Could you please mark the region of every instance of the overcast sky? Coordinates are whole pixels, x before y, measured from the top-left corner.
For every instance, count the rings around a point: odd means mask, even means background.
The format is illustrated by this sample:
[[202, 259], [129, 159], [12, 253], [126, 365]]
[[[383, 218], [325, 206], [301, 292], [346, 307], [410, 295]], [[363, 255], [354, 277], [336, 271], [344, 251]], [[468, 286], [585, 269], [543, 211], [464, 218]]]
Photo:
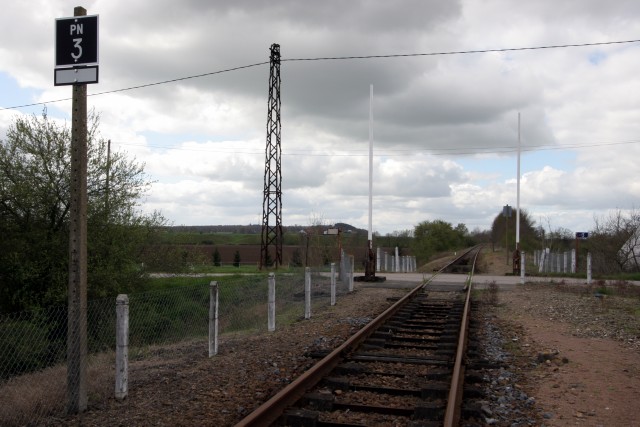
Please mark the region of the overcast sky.
[[[89, 15], [99, 14], [100, 83], [88, 86], [88, 105], [101, 114], [101, 133], [116, 148], [146, 163], [146, 172], [155, 183], [140, 208], [146, 211], [159, 210], [176, 225], [231, 224], [261, 224], [269, 74], [269, 48], [273, 42], [281, 45], [283, 225], [344, 222], [367, 229], [368, 202], [369, 86], [373, 85], [374, 182], [373, 229], [383, 234], [412, 228], [421, 221], [438, 219], [486, 230], [505, 204], [516, 206], [518, 118], [521, 114], [521, 207], [546, 228], [590, 231], [596, 219], [613, 210], [638, 208], [640, 194], [640, 42], [563, 48], [367, 59], [289, 61], [285, 59], [439, 53], [640, 40], [640, 3], [636, 0], [544, 0], [517, 2], [507, 0], [317, 1], [96, 0], [83, 2]], [[71, 87], [53, 87], [55, 19], [72, 16], [77, 2], [59, 0], [3, 1], [0, 28], [0, 137], [18, 114], [41, 114], [43, 106], [10, 108], [45, 101], [49, 116], [70, 121], [70, 103]], [[265, 64], [234, 71], [114, 93], [102, 93], [260, 63]]]

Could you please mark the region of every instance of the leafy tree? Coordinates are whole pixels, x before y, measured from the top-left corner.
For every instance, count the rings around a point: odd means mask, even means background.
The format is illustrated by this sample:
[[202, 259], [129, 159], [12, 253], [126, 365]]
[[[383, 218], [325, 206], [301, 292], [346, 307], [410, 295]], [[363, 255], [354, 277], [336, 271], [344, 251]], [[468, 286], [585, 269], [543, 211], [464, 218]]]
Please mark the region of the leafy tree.
[[395, 231], [391, 233], [387, 233], [384, 237], [381, 237], [376, 240], [376, 246], [381, 245], [391, 248], [397, 247], [402, 248], [410, 247], [413, 242], [413, 230], [403, 230], [401, 231]]
[[295, 248], [292, 254], [291, 265], [293, 267], [300, 267], [303, 265], [301, 252], [299, 248]]
[[[504, 247], [506, 243], [512, 252], [515, 248], [516, 232], [516, 214], [514, 208], [512, 216], [507, 219], [502, 214], [502, 212], [498, 213], [494, 219], [491, 230], [491, 242], [494, 250], [496, 246]], [[529, 252], [540, 247], [538, 240], [540, 234], [535, 227], [535, 221], [533, 221], [527, 211], [521, 209], [520, 214], [520, 249]]]
[[214, 266], [220, 266], [221, 264], [221, 256], [219, 251], [217, 247], [216, 247], [213, 254], [213, 260]]
[[478, 227], [477, 227], [470, 233], [471, 243], [473, 244], [486, 243], [490, 243], [491, 241], [491, 231], [489, 230], [482, 230]]
[[[68, 127], [49, 118], [44, 110], [42, 116], [17, 117], [0, 143], [0, 271], [0, 311], [19, 310], [65, 301], [68, 284], [68, 251], [70, 192], [69, 176], [71, 131]], [[143, 215], [136, 211], [138, 202], [151, 185], [144, 173], [143, 164], [130, 160], [121, 152], [107, 154], [107, 142], [98, 134], [99, 116], [92, 111], [88, 118], [88, 176], [87, 181], [88, 203], [87, 217], [88, 231], [88, 297], [93, 298], [109, 295], [135, 286], [143, 277], [144, 246], [154, 237], [156, 228], [166, 222], [159, 214]]]
[[239, 267], [240, 265], [241, 259], [240, 254], [238, 250], [237, 249], [234, 255], [233, 264], [234, 267]]
[[428, 261], [430, 257], [439, 252], [462, 248], [468, 244], [468, 232], [467, 228], [464, 224], [460, 224], [455, 228], [449, 223], [442, 220], [435, 220], [433, 221], [424, 221], [418, 224], [414, 230], [414, 250], [419, 262], [424, 262]]

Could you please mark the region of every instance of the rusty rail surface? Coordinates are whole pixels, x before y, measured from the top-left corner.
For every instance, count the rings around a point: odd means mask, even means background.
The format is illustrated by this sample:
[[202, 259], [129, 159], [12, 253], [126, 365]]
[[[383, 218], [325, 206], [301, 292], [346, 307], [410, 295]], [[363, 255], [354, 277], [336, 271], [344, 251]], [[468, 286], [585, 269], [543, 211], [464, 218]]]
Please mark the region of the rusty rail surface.
[[384, 311], [381, 315], [376, 318], [317, 363], [311, 368], [267, 401], [238, 423], [235, 427], [262, 426], [268, 426], [275, 422], [287, 407], [294, 403], [303, 396], [306, 391], [315, 385], [340, 362], [343, 356], [361, 343], [417, 294], [423, 289], [421, 284]]
[[480, 252], [481, 247], [471, 249], [476, 250], [467, 282], [465, 302], [459, 335], [456, 355], [449, 394], [445, 412], [444, 427], [451, 427], [458, 426], [460, 422], [461, 412], [461, 406], [463, 394], [465, 369], [464, 361], [468, 342], [468, 331], [470, 311], [470, 301], [472, 286], [472, 280], [478, 255]]
[[[236, 424], [236, 427], [263, 426], [269, 426], [276, 422], [284, 412], [286, 408], [291, 406], [302, 397], [306, 392], [317, 384], [343, 360], [344, 356], [357, 347], [363, 342], [406, 304], [417, 295], [439, 274], [452, 264], [459, 260], [475, 249], [479, 252], [479, 248], [475, 247], [468, 250], [434, 274], [430, 279], [424, 281], [387, 309], [380, 315], [326, 356], [299, 377], [257, 408], [246, 417]], [[468, 324], [468, 315], [469, 293], [467, 293], [463, 323]], [[466, 343], [466, 331], [468, 327], [464, 326], [465, 338], [458, 341]], [[458, 381], [462, 381], [463, 376], [458, 375]], [[456, 367], [458, 364], [458, 357], [456, 357]]]

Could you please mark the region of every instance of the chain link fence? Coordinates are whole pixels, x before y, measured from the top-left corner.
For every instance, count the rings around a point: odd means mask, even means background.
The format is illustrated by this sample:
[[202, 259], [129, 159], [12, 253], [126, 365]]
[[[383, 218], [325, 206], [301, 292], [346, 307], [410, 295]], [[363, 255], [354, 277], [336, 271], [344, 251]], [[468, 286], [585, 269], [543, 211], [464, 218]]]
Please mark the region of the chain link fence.
[[[129, 358], [130, 364], [153, 357], [171, 357], [171, 344], [185, 341], [196, 342], [205, 351], [207, 346], [210, 281], [215, 279], [219, 286], [219, 334], [267, 332], [268, 302], [268, 281], [264, 275], [204, 278], [201, 284], [135, 294], [129, 294]], [[41, 419], [63, 417], [67, 410], [67, 306], [0, 315], [0, 426], [36, 425]], [[87, 391], [90, 405], [114, 396], [116, 329], [116, 298], [110, 298], [87, 302]], [[276, 327], [304, 318], [305, 312], [305, 278], [304, 271], [276, 275]], [[331, 303], [331, 278], [330, 269], [311, 271], [311, 311]], [[337, 281], [336, 295], [343, 295], [349, 292], [349, 282]]]

